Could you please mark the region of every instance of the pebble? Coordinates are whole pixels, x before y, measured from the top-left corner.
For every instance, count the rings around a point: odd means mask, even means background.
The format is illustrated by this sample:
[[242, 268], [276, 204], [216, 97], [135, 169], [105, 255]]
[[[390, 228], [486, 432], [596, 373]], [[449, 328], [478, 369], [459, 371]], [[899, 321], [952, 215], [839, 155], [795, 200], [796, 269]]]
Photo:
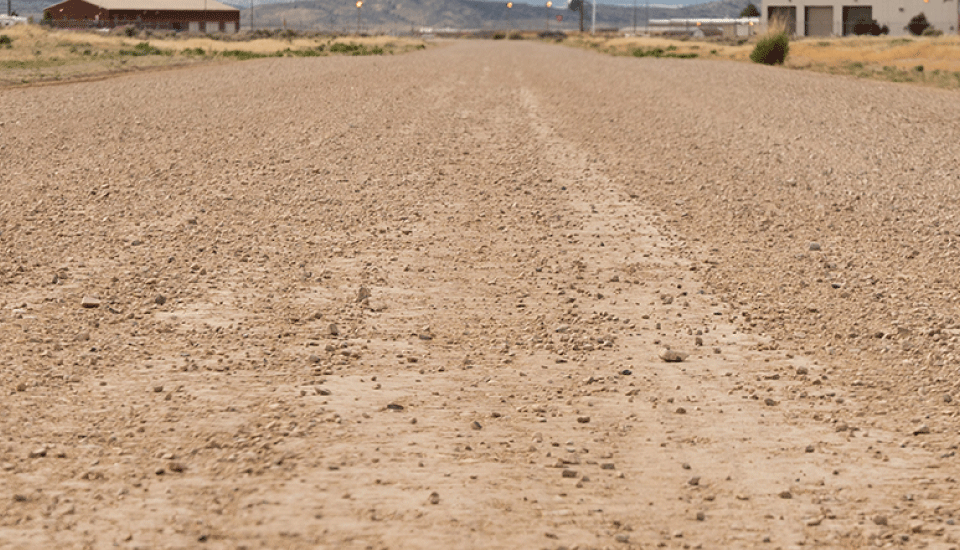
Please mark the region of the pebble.
[[781, 491], [778, 496], [782, 499], [792, 499], [793, 497], [792, 493], [788, 490], [784, 490], [786, 491]]
[[629, 543], [630, 538], [628, 534], [620, 533], [616, 535], [615, 536], [615, 541], [624, 544]]
[[694, 476], [689, 479], [687, 483], [692, 486], [699, 486], [701, 480], [701, 476]]
[[698, 513], [697, 511], [696, 517], [697, 521], [704, 521], [706, 518], [705, 513], [701, 511], [699, 511]]
[[430, 504], [435, 505], [439, 504], [440, 500], [440, 496], [437, 492], [433, 492], [429, 495], [428, 500]]
[[913, 435], [929, 434], [931, 431], [930, 427], [927, 425], [923, 425], [913, 432]]
[[589, 416], [580, 416], [577, 418], [577, 422], [585, 424], [585, 423], [589, 423], [591, 419], [590, 418]]
[[872, 518], [873, 523], [880, 526], [884, 526], [888, 525], [888, 519], [886, 516], [882, 515], [877, 515]]
[[101, 306], [101, 301], [99, 298], [92, 296], [84, 296], [81, 301], [81, 306], [88, 309], [97, 308]]
[[768, 397], [764, 399], [764, 401], [765, 405], [770, 406], [774, 406], [778, 405], [778, 402], [772, 398]]
[[359, 303], [370, 299], [371, 295], [370, 289], [364, 286], [362, 286], [358, 289], [356, 301]]
[[564, 469], [562, 472], [562, 477], [565, 478], [575, 478], [579, 475], [578, 474], [577, 470], [569, 469]]
[[821, 246], [819, 243], [815, 242], [811, 242], [808, 247], [810, 251], [819, 251], [821, 250]]
[[681, 362], [688, 358], [689, 354], [673, 350], [666, 348], [662, 348], [658, 354], [659, 358], [665, 362]]
[[163, 305], [165, 304], [167, 300], [165, 296], [161, 294], [158, 294], [154, 299], [154, 303], [158, 305]]
[[474, 430], [482, 430], [482, 425], [477, 421], [473, 421], [471, 424], [471, 428]]

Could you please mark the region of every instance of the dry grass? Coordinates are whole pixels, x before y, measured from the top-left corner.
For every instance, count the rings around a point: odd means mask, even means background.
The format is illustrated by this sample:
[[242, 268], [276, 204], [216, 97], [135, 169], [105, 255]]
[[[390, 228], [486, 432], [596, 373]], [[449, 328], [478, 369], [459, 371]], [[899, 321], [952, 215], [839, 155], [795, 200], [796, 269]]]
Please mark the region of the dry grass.
[[[0, 32], [11, 39], [10, 47], [0, 46], [0, 86], [66, 81], [132, 71], [265, 56], [331, 56], [331, 45], [344, 43], [356, 49], [341, 53], [347, 55], [391, 54], [425, 48], [427, 43], [416, 39], [383, 36], [365, 37], [338, 37], [327, 35], [272, 37], [227, 36], [222, 39], [205, 36], [143, 33], [134, 37], [90, 31], [55, 30], [35, 25], [17, 25]], [[149, 43], [149, 52], [137, 51], [137, 45]]]
[[[870, 37], [808, 38], [790, 40], [790, 52], [784, 65], [788, 69], [807, 70], [897, 82], [907, 82], [952, 89], [960, 88], [960, 36], [926, 37]], [[749, 41], [735, 40], [687, 40], [659, 37], [631, 37], [605, 38], [586, 35], [573, 35], [566, 42], [571, 45], [595, 50], [612, 55], [631, 55], [635, 49], [667, 48], [673, 47], [675, 53], [696, 53], [698, 58], [721, 59], [748, 62], [757, 37], [752, 37]]]

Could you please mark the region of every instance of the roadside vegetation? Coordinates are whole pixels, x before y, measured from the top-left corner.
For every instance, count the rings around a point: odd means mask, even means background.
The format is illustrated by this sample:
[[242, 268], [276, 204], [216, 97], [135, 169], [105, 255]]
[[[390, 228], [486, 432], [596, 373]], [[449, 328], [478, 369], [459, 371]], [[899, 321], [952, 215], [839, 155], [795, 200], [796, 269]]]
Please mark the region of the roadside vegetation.
[[170, 32], [137, 31], [131, 28], [117, 29], [111, 32], [57, 30], [34, 25], [20, 25], [4, 29], [0, 38], [0, 86], [103, 77], [115, 73], [214, 62], [223, 62], [264, 58], [387, 55], [397, 54], [425, 48], [427, 43], [419, 39], [378, 36], [360, 37], [286, 31], [259, 31], [234, 35], [180, 35]]
[[[787, 69], [805, 70], [877, 80], [913, 83], [950, 89], [960, 89], [960, 36], [922, 36], [892, 37], [881, 35], [834, 38], [792, 38], [789, 42], [789, 52], [781, 66]], [[748, 39], [689, 39], [658, 37], [594, 37], [571, 34], [564, 43], [611, 55], [649, 57], [659, 56], [634, 53], [662, 50], [674, 57], [696, 57], [700, 59], [748, 62], [762, 36]]]

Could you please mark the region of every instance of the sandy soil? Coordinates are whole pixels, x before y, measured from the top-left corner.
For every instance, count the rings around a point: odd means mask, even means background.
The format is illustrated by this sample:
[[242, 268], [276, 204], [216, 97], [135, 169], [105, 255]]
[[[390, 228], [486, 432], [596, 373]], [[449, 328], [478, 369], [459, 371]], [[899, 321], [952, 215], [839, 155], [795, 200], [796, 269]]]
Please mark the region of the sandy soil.
[[[392, 58], [269, 59], [42, 88], [0, 91], [0, 389], [0, 548], [763, 548], [957, 548], [957, 342], [956, 203], [959, 105], [953, 93], [723, 62], [615, 58], [541, 44], [468, 42]], [[689, 355], [680, 363], [660, 360], [664, 347]]]

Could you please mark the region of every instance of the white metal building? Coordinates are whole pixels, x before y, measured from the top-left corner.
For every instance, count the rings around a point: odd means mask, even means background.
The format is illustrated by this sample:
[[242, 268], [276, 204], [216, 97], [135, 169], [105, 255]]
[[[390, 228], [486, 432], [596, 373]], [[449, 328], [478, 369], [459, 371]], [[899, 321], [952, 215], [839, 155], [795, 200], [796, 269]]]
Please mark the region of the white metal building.
[[891, 36], [910, 34], [905, 28], [914, 16], [923, 13], [930, 25], [946, 34], [958, 34], [958, 0], [763, 0], [761, 7], [762, 24], [765, 29], [769, 22], [778, 19], [784, 22], [791, 34], [802, 36], [844, 36], [854, 34], [854, 26], [860, 22], [876, 21], [879, 26], [887, 25]]

